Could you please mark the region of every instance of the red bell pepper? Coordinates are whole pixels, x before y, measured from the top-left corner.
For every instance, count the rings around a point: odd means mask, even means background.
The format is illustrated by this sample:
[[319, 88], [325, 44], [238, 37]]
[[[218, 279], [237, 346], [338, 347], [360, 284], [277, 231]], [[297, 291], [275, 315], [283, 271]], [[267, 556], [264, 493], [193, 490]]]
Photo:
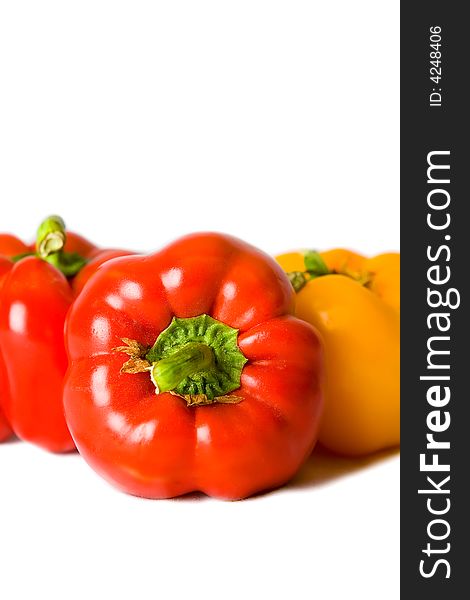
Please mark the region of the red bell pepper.
[[63, 403], [63, 384], [67, 363], [64, 341], [64, 324], [66, 314], [76, 295], [86, 281], [102, 263], [111, 256], [129, 254], [125, 251], [102, 251], [77, 234], [70, 233], [66, 235], [63, 221], [58, 217], [50, 217], [44, 221], [39, 229], [35, 246], [24, 244], [12, 235], [0, 235], [0, 254], [11, 257], [0, 291], [0, 346], [4, 367], [2, 387], [7, 389], [3, 403], [4, 412], [14, 432], [19, 438], [36, 444], [48, 450], [58, 452], [71, 450], [75, 447], [64, 418]]
[[123, 491], [148, 498], [172, 497], [197, 490], [218, 498], [237, 499], [280, 485], [292, 477], [314, 446], [322, 404], [320, 389], [320, 343], [311, 325], [290, 316], [294, 301], [291, 283], [273, 259], [248, 244], [229, 236], [217, 234], [194, 234], [179, 240], [159, 252], [145, 257], [128, 257], [103, 266], [75, 302], [67, 318], [66, 335], [70, 364], [63, 398], [67, 422], [80, 453], [95, 470]]

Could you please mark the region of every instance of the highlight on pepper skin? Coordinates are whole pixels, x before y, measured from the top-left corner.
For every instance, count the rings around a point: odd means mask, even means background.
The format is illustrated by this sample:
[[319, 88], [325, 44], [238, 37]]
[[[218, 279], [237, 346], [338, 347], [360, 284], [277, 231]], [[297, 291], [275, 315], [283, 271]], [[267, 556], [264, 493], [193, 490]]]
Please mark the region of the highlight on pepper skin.
[[399, 253], [388, 253], [369, 258], [345, 249], [335, 249], [326, 252], [302, 251], [287, 253], [277, 257], [277, 261], [287, 273], [297, 294], [295, 315], [315, 326], [322, 339], [325, 356], [325, 370], [324, 389], [325, 405], [318, 441], [330, 450], [343, 455], [356, 456], [370, 454], [384, 449], [398, 446], [400, 441], [400, 259]]

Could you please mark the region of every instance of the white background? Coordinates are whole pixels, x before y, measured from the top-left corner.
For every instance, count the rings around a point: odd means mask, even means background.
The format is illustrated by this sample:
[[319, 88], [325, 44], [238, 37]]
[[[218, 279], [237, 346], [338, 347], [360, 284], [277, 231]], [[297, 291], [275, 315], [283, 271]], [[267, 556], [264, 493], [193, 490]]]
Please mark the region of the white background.
[[[49, 213], [60, 213], [70, 227], [102, 245], [151, 250], [182, 234], [197, 230], [218, 230], [235, 234], [272, 253], [298, 247], [325, 249], [342, 245], [369, 254], [399, 248], [399, 87], [398, 83], [399, 5], [398, 1], [284, 1], [66, 2], [9, 0], [0, 2], [0, 228], [30, 239], [39, 221]], [[242, 502], [227, 503], [200, 497], [152, 502], [121, 495], [98, 478], [77, 455], [55, 456], [17, 442], [0, 446], [0, 588], [3, 598], [191, 598], [250, 598], [398, 599], [399, 557], [399, 462], [396, 453], [368, 461], [337, 460], [316, 454], [287, 488]]]

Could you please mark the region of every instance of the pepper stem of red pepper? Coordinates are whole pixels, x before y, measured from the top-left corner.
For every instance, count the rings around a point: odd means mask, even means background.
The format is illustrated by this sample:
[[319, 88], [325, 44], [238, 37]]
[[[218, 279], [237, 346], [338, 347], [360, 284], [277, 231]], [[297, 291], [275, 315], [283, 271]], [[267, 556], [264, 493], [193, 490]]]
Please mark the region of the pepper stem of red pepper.
[[214, 353], [207, 344], [195, 342], [189, 342], [171, 355], [154, 363], [150, 371], [152, 380], [156, 387], [157, 391], [162, 393], [173, 390], [187, 377], [194, 375], [202, 371], [206, 371], [210, 370], [214, 367], [215, 361]]
[[43, 260], [50, 263], [63, 273], [67, 277], [71, 277], [77, 274], [86, 263], [87, 261], [77, 253], [64, 252], [64, 248], [66, 240], [66, 230], [64, 220], [59, 216], [53, 215], [46, 218], [40, 225], [37, 232], [36, 241], [36, 255]]
[[309, 250], [304, 253], [304, 257], [305, 271], [294, 271], [286, 273], [296, 293], [300, 291], [308, 282], [319, 277], [332, 274], [340, 274], [352, 278], [361, 285], [366, 286], [371, 282], [371, 273], [355, 273], [345, 268], [339, 271], [334, 270], [330, 270], [319, 253], [313, 250]]
[[40, 225], [37, 232], [36, 241], [36, 252], [38, 257], [45, 260], [52, 254], [61, 251], [66, 243], [65, 223], [61, 217], [54, 215], [46, 218]]

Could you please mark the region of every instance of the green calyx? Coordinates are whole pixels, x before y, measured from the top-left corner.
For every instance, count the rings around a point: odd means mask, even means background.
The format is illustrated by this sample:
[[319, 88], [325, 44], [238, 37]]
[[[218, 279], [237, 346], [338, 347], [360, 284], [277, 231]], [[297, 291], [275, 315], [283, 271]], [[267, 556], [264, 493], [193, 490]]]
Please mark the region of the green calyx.
[[14, 256], [9, 259], [14, 263], [18, 262], [24, 258], [31, 256], [35, 256], [35, 253], [31, 252], [26, 252]]
[[323, 259], [317, 251], [309, 250], [304, 252], [304, 262], [306, 270], [312, 277], [317, 277], [331, 273]]
[[76, 253], [65, 252], [64, 248], [66, 240], [66, 230], [64, 221], [61, 217], [54, 215], [45, 219], [38, 228], [36, 239], [36, 256], [41, 259], [53, 265], [67, 277], [72, 277], [78, 273], [87, 262], [83, 257]]
[[122, 373], [137, 373], [148, 371], [156, 389], [156, 393], [171, 392], [184, 398], [189, 406], [211, 404], [215, 402], [228, 403], [237, 403], [242, 399], [230, 394], [240, 387], [242, 370], [247, 361], [237, 344], [238, 330], [218, 321], [205, 314], [196, 317], [186, 318], [173, 318], [172, 322], [158, 337], [155, 343], [149, 350], [136, 341], [123, 338], [125, 345], [114, 350], [128, 354], [130, 358], [121, 368]]
[[163, 331], [145, 357], [152, 365], [151, 377], [159, 391], [172, 391], [183, 396], [204, 396], [209, 400], [223, 396], [239, 388], [242, 369], [247, 361], [237, 345], [238, 331], [218, 321], [205, 314], [196, 317], [179, 319], [174, 317], [168, 328]]
[[87, 264], [87, 260], [77, 253], [70, 253], [61, 251], [50, 255], [44, 259], [63, 273], [67, 277], [72, 277], [78, 274], [79, 271]]

